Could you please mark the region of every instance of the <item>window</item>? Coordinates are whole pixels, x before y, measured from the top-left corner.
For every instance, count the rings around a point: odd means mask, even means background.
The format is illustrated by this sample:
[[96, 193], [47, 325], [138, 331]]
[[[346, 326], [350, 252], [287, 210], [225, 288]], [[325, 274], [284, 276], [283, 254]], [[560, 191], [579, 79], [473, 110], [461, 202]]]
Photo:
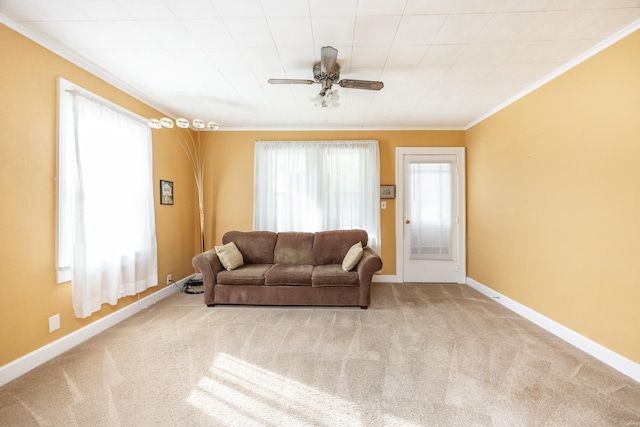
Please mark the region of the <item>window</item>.
[[380, 245], [379, 194], [379, 153], [377, 141], [311, 141], [297, 142], [257, 141], [255, 149], [254, 216], [254, 229], [274, 231], [314, 231], [358, 228], [366, 230], [369, 236], [369, 245], [379, 253]]
[[99, 310], [103, 303], [116, 304], [118, 299], [141, 292], [151, 286], [157, 285], [157, 256], [152, 177], [151, 133], [144, 119], [125, 110], [60, 78], [58, 89], [59, 111], [58, 168], [58, 282], [71, 280], [74, 310], [77, 317], [86, 317]]
[[425, 259], [430, 260], [437, 259], [452, 260], [453, 256], [451, 249], [454, 217], [452, 196], [454, 183], [454, 163], [450, 161], [411, 162], [409, 166], [408, 195], [411, 199], [410, 207], [411, 229], [411, 259]]

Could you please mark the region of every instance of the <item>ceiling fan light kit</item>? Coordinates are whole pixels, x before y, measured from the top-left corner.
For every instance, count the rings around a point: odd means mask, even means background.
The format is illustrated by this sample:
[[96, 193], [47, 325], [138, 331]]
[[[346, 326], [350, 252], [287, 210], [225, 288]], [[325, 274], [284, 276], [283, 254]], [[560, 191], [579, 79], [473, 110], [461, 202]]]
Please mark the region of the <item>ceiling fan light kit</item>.
[[323, 96], [322, 92], [316, 96], [310, 99], [315, 106], [320, 106], [324, 108], [330, 107], [332, 108], [336, 108], [340, 106], [339, 99], [340, 101], [340, 97], [337, 90], [329, 89]]
[[343, 88], [369, 90], [380, 90], [384, 87], [384, 83], [380, 81], [358, 80], [348, 79], [340, 80], [340, 66], [337, 62], [338, 50], [330, 46], [326, 46], [321, 48], [321, 61], [314, 64], [313, 69], [314, 80], [302, 79], [268, 79], [269, 84], [311, 84], [318, 83], [322, 85], [320, 92], [316, 97], [310, 98], [315, 105], [325, 108], [330, 106], [335, 107], [339, 106], [339, 96], [336, 90], [332, 90], [332, 85], [336, 84]]

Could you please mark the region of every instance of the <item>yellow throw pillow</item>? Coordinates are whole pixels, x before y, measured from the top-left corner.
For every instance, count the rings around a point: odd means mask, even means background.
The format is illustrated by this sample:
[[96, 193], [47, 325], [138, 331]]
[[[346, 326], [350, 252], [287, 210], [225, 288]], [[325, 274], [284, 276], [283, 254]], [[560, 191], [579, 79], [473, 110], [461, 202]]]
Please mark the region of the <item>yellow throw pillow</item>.
[[220, 261], [225, 269], [229, 271], [241, 266], [244, 264], [243, 257], [241, 253], [233, 241], [227, 244], [222, 246], [215, 246], [215, 251]]
[[358, 263], [362, 257], [363, 253], [363, 247], [360, 241], [352, 246], [344, 257], [342, 265], [342, 269], [347, 272], [352, 270]]

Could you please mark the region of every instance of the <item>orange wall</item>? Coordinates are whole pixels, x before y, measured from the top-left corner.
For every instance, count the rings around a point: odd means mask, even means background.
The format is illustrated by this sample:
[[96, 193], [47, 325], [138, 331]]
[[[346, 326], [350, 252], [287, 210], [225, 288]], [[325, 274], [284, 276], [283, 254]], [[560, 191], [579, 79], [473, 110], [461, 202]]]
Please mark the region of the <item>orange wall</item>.
[[640, 257], [640, 62], [640, 32], [636, 32], [467, 131], [467, 154], [468, 276], [635, 362], [640, 362], [640, 291], [638, 261]]
[[[468, 276], [547, 316], [630, 359], [640, 363], [640, 343], [635, 327], [640, 323], [638, 272], [634, 264], [640, 252], [640, 195], [638, 190], [640, 149], [640, 36], [637, 32], [467, 131], [401, 131], [215, 132], [203, 134], [207, 145], [205, 179], [206, 247], [220, 243], [222, 234], [230, 229], [251, 229], [253, 202], [253, 144], [259, 140], [375, 139], [380, 141], [381, 184], [395, 184], [395, 147], [419, 146], [467, 146], [468, 250]], [[139, 299], [125, 297], [115, 308], [107, 305], [88, 319], [74, 319], [69, 284], [57, 285], [55, 278], [56, 77], [60, 76], [145, 117], [159, 117], [157, 111], [0, 24], [0, 95], [0, 175], [3, 185], [3, 207], [0, 211], [0, 257], [4, 272], [0, 288], [0, 366], [41, 347]], [[189, 263], [198, 246], [195, 189], [190, 167], [170, 130], [154, 130], [154, 175], [160, 281], [170, 272], [176, 280], [194, 272]], [[381, 213], [383, 274], [395, 275], [395, 199]], [[175, 206], [158, 205], [158, 179], [174, 180]], [[49, 334], [47, 318], [60, 312], [62, 329]]]
[[[5, 60], [0, 63], [0, 177], [3, 183], [3, 207], [0, 211], [0, 256], [4, 273], [0, 289], [0, 366], [8, 363], [165, 287], [163, 279], [171, 272], [175, 281], [192, 273], [191, 258], [199, 249], [196, 192], [191, 168], [171, 130], [153, 130], [154, 177], [160, 285], [140, 295], [122, 299], [117, 306], [103, 305], [102, 310], [85, 319], [75, 319], [72, 309], [70, 283], [56, 284], [55, 268], [56, 84], [58, 75], [144, 117], [160, 117], [157, 111], [8, 28], [0, 24], [0, 53]], [[400, 132], [215, 132], [202, 134], [207, 147], [205, 190], [207, 248], [219, 242], [223, 233], [231, 229], [250, 229], [252, 221], [253, 179], [253, 142], [262, 139], [379, 139], [381, 155], [381, 183], [393, 184], [395, 180], [395, 146], [463, 146], [464, 131]], [[395, 274], [394, 201], [389, 201], [387, 210], [382, 212], [383, 256], [386, 264], [383, 274]], [[174, 181], [175, 206], [159, 205], [159, 179]], [[61, 319], [61, 329], [48, 333], [48, 318], [59, 312]]]
[[[0, 112], [0, 181], [2, 185], [0, 217], [0, 258], [2, 265], [2, 279], [0, 283], [0, 366], [12, 361], [138, 300], [137, 296], [123, 298], [117, 306], [103, 305], [103, 309], [86, 319], [75, 319], [72, 309], [70, 283], [57, 284], [55, 271], [56, 163], [56, 128], [57, 76], [62, 77], [145, 117], [158, 116], [158, 112], [6, 27], [0, 24]], [[195, 192], [192, 175], [184, 154], [166, 131], [154, 131], [154, 177], [160, 285], [145, 292], [143, 296], [163, 288], [166, 274], [171, 273], [175, 280], [191, 274], [190, 262], [197, 246], [194, 220]], [[159, 179], [173, 180], [176, 204], [172, 206], [159, 206]], [[61, 319], [61, 329], [48, 333], [48, 317], [58, 313]]]
[[[464, 131], [292, 131], [270, 132], [266, 131], [246, 132], [220, 132], [208, 133], [205, 188], [205, 211], [207, 227], [207, 248], [221, 243], [222, 235], [227, 231], [235, 229], [244, 230], [252, 230], [253, 200], [253, 191], [254, 143], [258, 140], [378, 140], [380, 152], [380, 184], [395, 184], [395, 148], [417, 146], [464, 146]], [[381, 210], [381, 238], [382, 244], [381, 255], [384, 265], [381, 273], [387, 275], [395, 275], [395, 198], [388, 201], [386, 210]]]

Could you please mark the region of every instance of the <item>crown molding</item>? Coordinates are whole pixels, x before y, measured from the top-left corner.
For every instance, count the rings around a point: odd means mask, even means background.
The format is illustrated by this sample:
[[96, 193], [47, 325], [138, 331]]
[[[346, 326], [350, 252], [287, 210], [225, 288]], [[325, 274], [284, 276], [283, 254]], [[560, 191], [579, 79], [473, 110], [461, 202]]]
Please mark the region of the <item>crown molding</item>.
[[245, 131], [249, 132], [254, 131], [276, 132], [281, 131], [298, 131], [303, 132], [307, 131], [311, 132], [328, 131], [326, 132], [357, 131], [365, 132], [366, 131], [375, 132], [391, 131], [395, 132], [402, 131], [465, 131], [465, 127], [430, 127], [426, 126], [418, 127], [271, 127], [221, 127], [217, 132], [226, 131], [242, 132]]
[[534, 84], [523, 90], [511, 98], [495, 107], [463, 127], [465, 131], [476, 125], [539, 88], [560, 76], [595, 55], [636, 31], [640, 29], [640, 18], [633, 23], [619, 31], [607, 39], [597, 44], [586, 52], [582, 54]]
[[[632, 33], [640, 29], [640, 18], [633, 23], [619, 31], [607, 39], [599, 43], [581, 55], [510, 98], [464, 126], [377, 127], [334, 127], [330, 128], [318, 127], [276, 127], [272, 128], [258, 127], [224, 127], [221, 123], [221, 131], [466, 131], [510, 105], [563, 74]], [[170, 111], [123, 80], [70, 51], [61, 48], [52, 40], [32, 31], [0, 12], [0, 22], [15, 31], [52, 52], [147, 105], [168, 117], [179, 117], [175, 112]]]
[[127, 94], [165, 115], [171, 117], [179, 116], [173, 112], [167, 111], [154, 100], [148, 97], [126, 82], [71, 51], [65, 49], [61, 49], [55, 41], [36, 33], [1, 13], [0, 14], [0, 22], [8, 27], [39, 45], [59, 56]]

